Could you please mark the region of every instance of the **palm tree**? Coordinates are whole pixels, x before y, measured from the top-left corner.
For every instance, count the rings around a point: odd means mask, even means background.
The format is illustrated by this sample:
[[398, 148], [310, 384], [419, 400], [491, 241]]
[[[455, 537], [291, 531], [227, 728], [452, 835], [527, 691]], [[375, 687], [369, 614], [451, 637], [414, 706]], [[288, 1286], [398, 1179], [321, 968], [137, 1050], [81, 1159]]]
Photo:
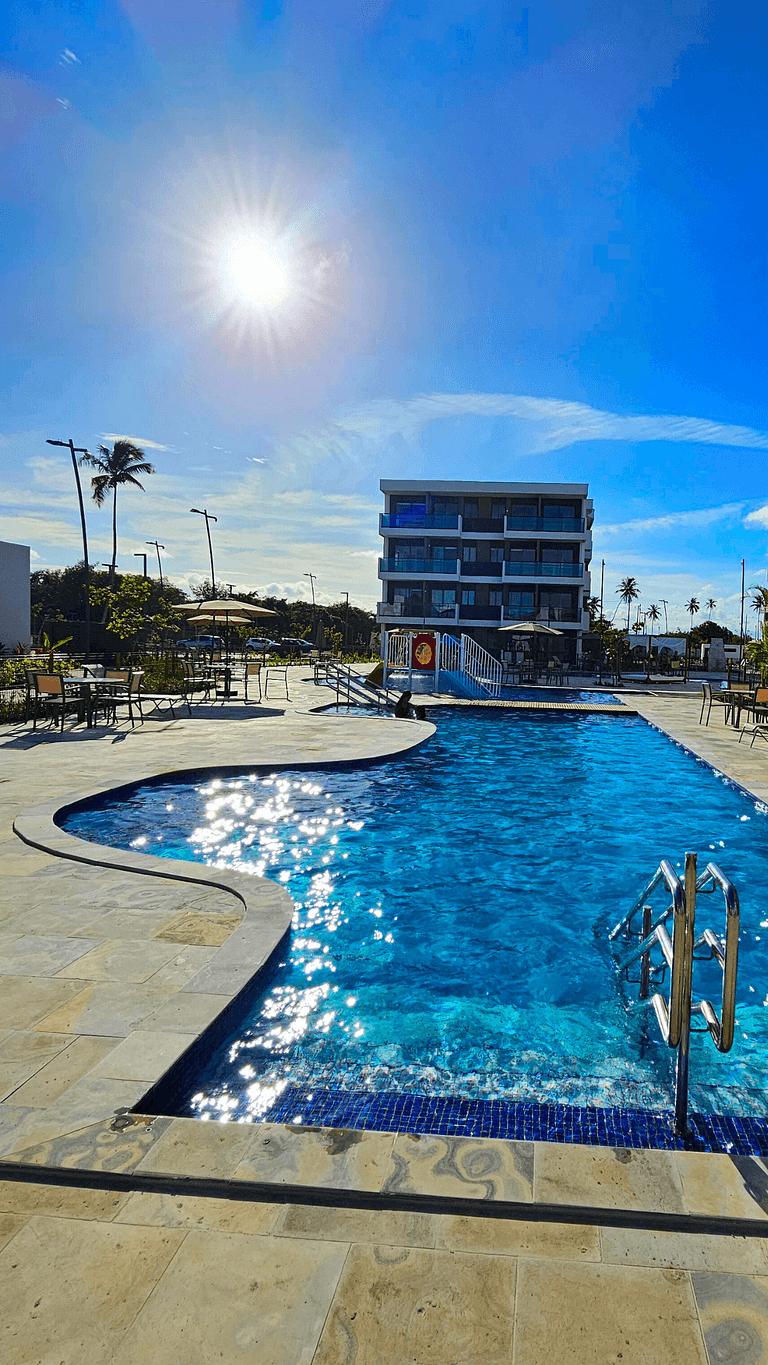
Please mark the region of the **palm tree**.
[[637, 581], [634, 577], [628, 576], [621, 581], [616, 591], [619, 596], [621, 601], [627, 605], [627, 632], [629, 632], [630, 626], [630, 614], [632, 602], [639, 597], [640, 593]]
[[660, 609], [657, 604], [652, 603], [647, 610], [646, 615], [651, 624], [651, 628], [649, 637], [647, 667], [647, 680], [650, 682], [651, 660], [653, 629], [655, 622], [659, 620], [661, 613]]
[[132, 484], [143, 490], [143, 486], [135, 475], [140, 474], [150, 474], [155, 472], [154, 466], [146, 460], [145, 452], [128, 440], [120, 439], [115, 441], [111, 450], [102, 444], [99, 448], [99, 455], [93, 455], [89, 452], [81, 457], [80, 464], [90, 466], [98, 471], [91, 479], [94, 500], [97, 506], [101, 507], [110, 488], [113, 492], [112, 526], [113, 544], [110, 571], [110, 584], [114, 584], [117, 555], [117, 529], [116, 508], [118, 487], [124, 484]]
[[693, 618], [694, 614], [698, 613], [700, 609], [700, 605], [699, 600], [692, 596], [692, 598], [685, 605], [685, 609], [691, 614], [691, 628], [693, 628]]
[[705, 608], [709, 615], [712, 620], [711, 613], [716, 609], [717, 603], [711, 596], [705, 604]]
[[762, 613], [763, 623], [763, 632], [765, 629], [765, 625], [768, 618], [768, 588], [759, 584], [751, 585], [749, 590], [752, 595], [751, 600], [752, 608], [759, 617]]

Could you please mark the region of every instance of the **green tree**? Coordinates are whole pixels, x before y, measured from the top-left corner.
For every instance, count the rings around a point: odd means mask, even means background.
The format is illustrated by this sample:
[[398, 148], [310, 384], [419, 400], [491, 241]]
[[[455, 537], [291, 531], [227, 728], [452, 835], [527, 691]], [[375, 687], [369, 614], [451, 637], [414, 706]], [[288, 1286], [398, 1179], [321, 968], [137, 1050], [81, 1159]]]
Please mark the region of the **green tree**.
[[705, 604], [705, 608], [711, 619], [711, 615], [717, 607], [717, 602], [711, 596]]
[[661, 613], [660, 609], [657, 604], [653, 603], [647, 609], [646, 615], [651, 624], [647, 654], [647, 680], [650, 681], [652, 654], [652, 650], [653, 628], [656, 622], [660, 619]]
[[620, 583], [616, 591], [620, 598], [621, 602], [625, 603], [627, 607], [627, 632], [629, 632], [630, 626], [630, 614], [632, 602], [638, 598], [640, 594], [639, 587], [636, 579], [631, 576], [627, 576]]
[[112, 534], [113, 544], [110, 571], [110, 583], [114, 587], [118, 543], [117, 532], [117, 491], [120, 486], [130, 484], [144, 490], [136, 474], [151, 474], [155, 472], [154, 466], [146, 460], [145, 452], [129, 441], [121, 439], [115, 441], [111, 450], [103, 445], [99, 447], [100, 455], [94, 455], [89, 452], [81, 456], [80, 463], [96, 470], [91, 480], [93, 498], [97, 506], [101, 507], [109, 491], [112, 490]]
[[691, 617], [691, 629], [693, 629], [693, 616], [700, 611], [700, 604], [698, 599], [693, 596], [685, 605], [685, 610], [688, 611]]
[[106, 609], [106, 622], [108, 629], [120, 639], [125, 640], [133, 638], [144, 628], [149, 628], [152, 619], [148, 614], [147, 608], [151, 592], [150, 581], [133, 575], [124, 575], [117, 589], [91, 587], [91, 600], [94, 605], [103, 605]]

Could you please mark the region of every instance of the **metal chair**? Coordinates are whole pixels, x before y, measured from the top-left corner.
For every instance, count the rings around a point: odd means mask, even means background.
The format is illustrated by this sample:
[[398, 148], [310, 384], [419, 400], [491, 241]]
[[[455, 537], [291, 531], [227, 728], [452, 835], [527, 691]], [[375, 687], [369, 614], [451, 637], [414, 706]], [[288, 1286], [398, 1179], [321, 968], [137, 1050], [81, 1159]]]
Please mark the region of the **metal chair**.
[[37, 719], [41, 711], [60, 715], [60, 728], [63, 733], [65, 715], [68, 708], [82, 710], [82, 698], [67, 698], [65, 691], [63, 679], [60, 674], [34, 673], [35, 703], [33, 717], [33, 730], [36, 729]]
[[702, 701], [699, 722], [701, 726], [706, 708], [706, 719], [703, 723], [708, 726], [713, 703], [724, 707], [724, 723], [728, 724], [733, 705], [732, 698], [728, 695], [721, 695], [713, 691], [711, 683], [702, 681]]
[[258, 685], [258, 700], [262, 701], [262, 687], [261, 678], [262, 664], [259, 662], [246, 662], [244, 676], [244, 701], [247, 703], [249, 699], [248, 691], [249, 687], [249, 680], [254, 680]]
[[274, 665], [268, 667], [265, 671], [264, 698], [268, 698], [269, 680], [277, 674], [280, 674], [285, 687], [285, 698], [289, 700], [288, 680], [287, 675], [288, 670], [287, 666], [278, 666]]

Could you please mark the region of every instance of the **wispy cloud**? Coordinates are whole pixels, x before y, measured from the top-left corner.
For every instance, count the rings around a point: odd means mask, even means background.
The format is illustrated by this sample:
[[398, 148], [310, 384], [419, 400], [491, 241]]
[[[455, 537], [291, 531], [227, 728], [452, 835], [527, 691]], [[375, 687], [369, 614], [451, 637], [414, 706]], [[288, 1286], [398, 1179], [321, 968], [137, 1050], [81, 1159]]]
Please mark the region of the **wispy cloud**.
[[158, 443], [149, 439], [133, 435], [127, 435], [123, 433], [99, 433], [101, 439], [111, 441], [124, 440], [143, 448], [157, 450], [163, 452], [171, 452], [175, 449], [170, 446]]
[[751, 511], [744, 519], [744, 524], [747, 526], [768, 527], [768, 504]]
[[[743, 513], [747, 503], [737, 502], [714, 507], [682, 511], [650, 518], [636, 519], [620, 523], [599, 524], [595, 529], [602, 535], [623, 535], [640, 532], [672, 530], [684, 527], [706, 527], [722, 521], [737, 520]], [[745, 518], [748, 522], [753, 514]], [[768, 513], [768, 508], [764, 509]]]

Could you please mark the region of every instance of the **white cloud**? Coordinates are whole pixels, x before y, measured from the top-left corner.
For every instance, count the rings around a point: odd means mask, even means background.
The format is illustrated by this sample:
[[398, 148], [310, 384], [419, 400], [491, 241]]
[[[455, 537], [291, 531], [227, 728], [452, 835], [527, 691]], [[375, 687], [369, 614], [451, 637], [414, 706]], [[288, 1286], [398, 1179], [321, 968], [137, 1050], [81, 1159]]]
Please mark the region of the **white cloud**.
[[718, 507], [676, 512], [652, 518], [636, 519], [621, 523], [596, 524], [596, 532], [600, 535], [610, 535], [652, 531], [660, 531], [684, 527], [706, 527], [722, 521], [738, 519], [748, 504], [744, 502], [724, 504]]
[[744, 519], [744, 525], [749, 526], [768, 527], [768, 504], [750, 512]]
[[108, 441], [115, 441], [122, 440], [127, 441], [142, 448], [157, 450], [163, 452], [170, 452], [174, 450], [174, 447], [158, 443], [143, 437], [123, 434], [121, 433], [99, 433], [100, 439]]

